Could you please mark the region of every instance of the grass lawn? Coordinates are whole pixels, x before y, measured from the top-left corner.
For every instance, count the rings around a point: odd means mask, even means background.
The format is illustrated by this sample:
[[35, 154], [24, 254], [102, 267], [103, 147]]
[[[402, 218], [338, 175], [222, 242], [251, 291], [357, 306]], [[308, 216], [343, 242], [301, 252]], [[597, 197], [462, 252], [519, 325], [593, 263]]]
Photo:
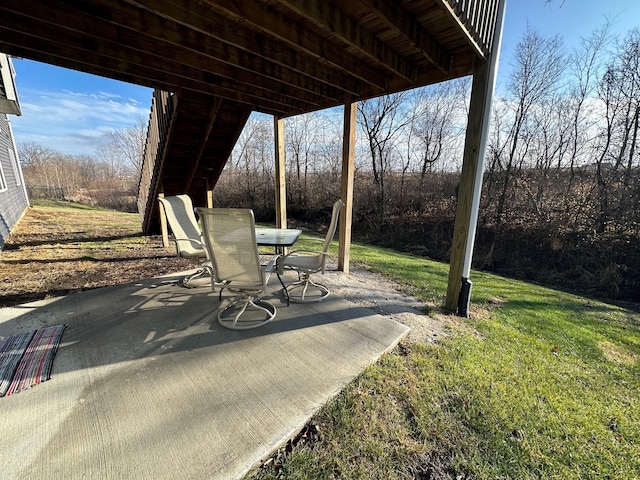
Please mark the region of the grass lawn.
[[[313, 431], [319, 431], [312, 441], [301, 441], [290, 452], [283, 452], [272, 464], [253, 474], [253, 478], [329, 479], [460, 478], [566, 479], [599, 478], [623, 479], [640, 478], [640, 313], [634, 311], [517, 281], [473, 271], [472, 319], [462, 321], [450, 337], [433, 344], [403, 344], [371, 367], [323, 409], [312, 421]], [[352, 248], [352, 262], [391, 276], [416, 297], [443, 304], [449, 266], [409, 255], [355, 244]]]
[[[401, 479], [410, 478], [547, 479], [638, 479], [640, 472], [640, 308], [632, 310], [488, 274], [473, 272], [472, 318], [455, 320], [452, 334], [432, 344], [407, 341], [369, 368], [317, 414], [293, 449], [282, 452], [266, 467], [252, 474], [253, 478], [322, 479]], [[40, 202], [26, 214], [0, 256], [0, 306], [57, 294], [133, 280], [194, 267], [160, 246], [159, 239], [141, 236], [138, 216], [57, 202]], [[443, 304], [449, 266], [422, 258], [373, 247], [353, 244], [351, 264], [388, 275], [405, 287], [406, 292], [437, 306]], [[306, 235], [296, 248], [315, 248]]]
[[7, 306], [92, 288], [125, 283], [166, 273], [186, 270], [195, 266], [194, 262], [175, 256], [175, 248], [164, 249], [160, 238], [142, 236], [139, 214], [117, 212], [68, 202], [33, 199], [32, 204], [10, 235], [4, 249], [0, 254], [0, 307]]

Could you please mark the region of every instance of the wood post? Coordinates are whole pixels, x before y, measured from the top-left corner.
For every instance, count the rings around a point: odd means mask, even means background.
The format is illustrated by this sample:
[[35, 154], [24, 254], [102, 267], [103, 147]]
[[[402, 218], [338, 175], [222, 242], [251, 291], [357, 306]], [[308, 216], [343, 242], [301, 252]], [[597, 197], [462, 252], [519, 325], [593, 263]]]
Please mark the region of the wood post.
[[475, 67], [474, 73], [465, 143], [461, 178], [458, 188], [457, 207], [455, 219], [453, 240], [452, 245], [445, 307], [448, 311], [456, 312], [460, 293], [465, 252], [467, 244], [471, 211], [473, 192], [477, 164], [479, 160], [479, 146], [484, 110], [484, 86], [486, 82], [487, 63], [483, 62]]
[[284, 119], [279, 117], [274, 116], [275, 168], [275, 196], [276, 218], [276, 228], [287, 228], [286, 201], [285, 153], [284, 138]]
[[344, 104], [343, 148], [341, 182], [341, 198], [345, 204], [341, 217], [339, 232], [339, 247], [338, 270], [349, 273], [349, 267], [353, 204], [353, 188], [354, 182], [355, 160], [356, 120], [356, 102]]
[[213, 208], [213, 190], [211, 186], [210, 185], [210, 181], [207, 177], [206, 182], [206, 207], [209, 208]]
[[445, 307], [450, 311], [467, 317], [472, 285], [470, 278], [470, 273], [484, 169], [484, 159], [491, 116], [491, 104], [496, 82], [505, 12], [506, 0], [499, 0], [495, 29], [493, 33], [492, 49], [488, 61], [476, 64], [474, 68], [473, 81], [465, 142], [462, 172], [458, 192], [458, 198]]
[[[166, 213], [162, 204], [162, 203], [158, 202], [159, 204], [159, 210], [161, 230], [162, 240], [163, 246], [165, 249], [169, 248], [168, 228], [167, 221]], [[164, 194], [165, 193], [161, 192], [158, 194], [158, 198], [164, 198]]]

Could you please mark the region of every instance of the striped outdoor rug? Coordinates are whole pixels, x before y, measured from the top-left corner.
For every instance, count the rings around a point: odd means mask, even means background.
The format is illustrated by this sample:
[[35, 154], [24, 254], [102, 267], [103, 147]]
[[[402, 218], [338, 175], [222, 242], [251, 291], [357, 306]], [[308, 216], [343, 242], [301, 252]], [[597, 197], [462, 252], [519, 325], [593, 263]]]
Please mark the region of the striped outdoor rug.
[[66, 325], [58, 325], [6, 337], [0, 337], [0, 397], [20, 392], [49, 379], [55, 355]]

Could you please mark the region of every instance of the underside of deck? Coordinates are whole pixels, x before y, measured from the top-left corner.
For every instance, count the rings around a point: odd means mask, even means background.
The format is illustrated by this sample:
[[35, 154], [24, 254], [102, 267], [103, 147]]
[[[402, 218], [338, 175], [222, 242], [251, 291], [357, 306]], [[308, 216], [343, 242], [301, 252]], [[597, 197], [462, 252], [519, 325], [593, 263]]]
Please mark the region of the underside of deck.
[[160, 111], [152, 114], [150, 128], [155, 118], [157, 130], [150, 129], [147, 164], [139, 190], [143, 229], [148, 232], [157, 225], [155, 199], [158, 194], [190, 193], [198, 204], [207, 187], [213, 188], [250, 112], [256, 111], [283, 117], [310, 112], [435, 83], [471, 74], [476, 64], [485, 62], [491, 51], [498, 10], [498, 0], [299, 0], [56, 0], [3, 0], [0, 4], [0, 51], [14, 55], [146, 86], [165, 92], [166, 105], [157, 105]]

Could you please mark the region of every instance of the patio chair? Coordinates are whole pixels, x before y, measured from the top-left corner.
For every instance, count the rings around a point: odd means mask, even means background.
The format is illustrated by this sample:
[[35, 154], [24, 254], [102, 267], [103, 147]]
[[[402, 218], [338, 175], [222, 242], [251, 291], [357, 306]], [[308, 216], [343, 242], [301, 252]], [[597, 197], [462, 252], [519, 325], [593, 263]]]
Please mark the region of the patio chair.
[[[170, 229], [174, 237], [173, 240], [176, 246], [177, 256], [187, 258], [206, 259], [207, 255], [202, 243], [200, 229], [195, 216], [191, 198], [187, 195], [178, 195], [159, 198], [160, 203], [164, 209]], [[195, 279], [203, 276], [209, 273], [213, 285], [214, 278], [211, 262], [207, 259], [194, 274], [187, 276], [182, 280], [185, 287], [191, 288], [190, 282]]]
[[217, 282], [228, 282], [222, 287], [237, 294], [227, 306], [221, 309], [218, 314], [218, 321], [223, 327], [239, 330], [244, 330], [259, 327], [271, 321], [276, 315], [276, 307], [259, 297], [265, 293], [267, 284], [271, 274], [275, 269], [278, 255], [274, 255], [266, 265], [262, 265], [256, 241], [255, 226], [253, 211], [249, 209], [223, 208], [198, 208], [197, 212], [201, 219], [204, 245], [214, 266]]
[[325, 273], [325, 265], [329, 247], [334, 237], [337, 226], [340, 211], [344, 204], [340, 198], [334, 203], [332, 213], [331, 222], [325, 237], [321, 251], [305, 250], [296, 250], [291, 252], [282, 259], [281, 270], [291, 270], [298, 273], [298, 281], [287, 286], [287, 290], [290, 300], [299, 303], [304, 303], [321, 301], [329, 295], [330, 291], [328, 287], [324, 285], [311, 280], [311, 275], [318, 272]]

